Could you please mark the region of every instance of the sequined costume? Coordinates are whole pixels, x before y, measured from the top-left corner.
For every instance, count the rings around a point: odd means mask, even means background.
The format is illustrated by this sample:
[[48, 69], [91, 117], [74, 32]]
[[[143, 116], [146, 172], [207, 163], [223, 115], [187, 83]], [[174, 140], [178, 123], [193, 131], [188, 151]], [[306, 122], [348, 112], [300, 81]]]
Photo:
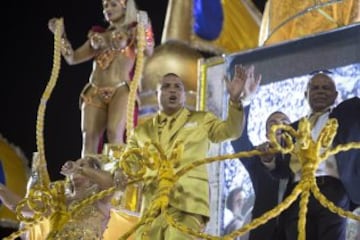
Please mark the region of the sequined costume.
[[[106, 211], [106, 209], [101, 210], [101, 204], [105, 204], [100, 201], [91, 204], [87, 204], [79, 209], [80, 210], [74, 212], [69, 219], [65, 222], [63, 226], [50, 233], [47, 239], [60, 239], [89, 240], [99, 240], [103, 239], [103, 234], [105, 230], [110, 217], [110, 211]], [[80, 198], [71, 199], [71, 197], [66, 197], [71, 200], [69, 200], [68, 211], [73, 205], [77, 204], [84, 199], [100, 191], [97, 185], [93, 185], [93, 186], [86, 190], [85, 194]]]
[[[125, 86], [128, 87], [128, 81], [121, 81], [113, 86], [99, 87], [96, 83], [92, 82], [88, 83], [83, 89], [80, 96], [80, 107], [82, 103], [83, 103], [97, 107], [102, 109], [106, 109], [108, 103], [110, 103], [113, 96], [116, 92], [118, 88]], [[135, 58], [135, 32], [137, 24], [135, 21], [127, 26], [124, 32], [128, 33], [126, 45], [120, 48], [113, 47], [105, 49], [100, 51], [95, 58], [96, 64], [104, 71], [109, 68], [109, 67], [117, 56], [120, 54], [122, 54], [130, 58]], [[107, 30], [97, 26], [94, 26], [91, 30], [90, 38], [94, 37], [97, 38], [96, 34], [102, 33]], [[125, 36], [119, 33], [118, 33], [111, 36], [111, 41], [115, 42], [124, 38]], [[115, 43], [112, 43], [111, 46], [116, 45]]]
[[107, 105], [110, 103], [112, 98], [118, 89], [122, 87], [127, 87], [128, 89], [128, 84], [126, 81], [122, 81], [120, 82], [114, 86], [106, 87], [99, 87], [92, 83], [89, 83], [85, 86], [80, 95], [80, 102], [79, 100], [80, 107], [83, 102], [86, 104], [94, 106], [102, 109], [106, 109]]
[[105, 223], [109, 217], [104, 215], [96, 206], [92, 205], [88, 205], [84, 207], [69, 220], [64, 226], [61, 231], [53, 233], [53, 239], [67, 239], [96, 240], [103, 239], [103, 231], [105, 228], [103, 225], [104, 221]]

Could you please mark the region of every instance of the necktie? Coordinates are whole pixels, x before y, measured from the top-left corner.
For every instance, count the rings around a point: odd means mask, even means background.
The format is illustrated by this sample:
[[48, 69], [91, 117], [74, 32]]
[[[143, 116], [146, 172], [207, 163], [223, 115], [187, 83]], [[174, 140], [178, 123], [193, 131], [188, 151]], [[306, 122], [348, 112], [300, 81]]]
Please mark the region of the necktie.
[[163, 119], [159, 125], [159, 133], [160, 143], [163, 148], [168, 142], [170, 136], [169, 135], [170, 129], [171, 131], [172, 124], [174, 120], [174, 118], [170, 117], [166, 117], [164, 120]]
[[291, 169], [293, 173], [298, 173], [296, 172], [300, 171], [301, 167], [301, 165], [298, 159], [293, 155], [291, 155], [290, 162], [290, 169]]
[[[312, 113], [308, 119], [308, 120], [310, 124], [311, 129], [313, 129], [313, 128], [320, 117], [320, 116], [324, 114], [327, 110], [326, 111], [318, 112], [316, 112]], [[291, 155], [290, 162], [290, 169], [295, 173], [296, 173], [300, 170], [301, 166], [301, 165], [299, 161], [295, 156]]]
[[313, 128], [321, 115], [322, 115], [326, 112], [315, 112], [311, 114], [308, 120], [310, 123], [311, 128]]

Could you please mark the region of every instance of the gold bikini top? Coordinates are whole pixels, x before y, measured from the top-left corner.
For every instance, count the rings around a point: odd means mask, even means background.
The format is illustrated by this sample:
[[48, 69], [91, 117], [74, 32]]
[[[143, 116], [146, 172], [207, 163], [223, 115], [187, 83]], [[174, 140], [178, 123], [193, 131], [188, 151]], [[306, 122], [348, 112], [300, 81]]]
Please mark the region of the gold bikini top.
[[[123, 54], [129, 58], [134, 57], [135, 53], [134, 49], [135, 43], [135, 38], [137, 38], [132, 33], [128, 39], [126, 46], [123, 47], [119, 49], [117, 48], [109, 48], [102, 51], [95, 57], [95, 60], [101, 69], [104, 70], [108, 68], [114, 59], [118, 54]], [[127, 27], [127, 31], [129, 31], [133, 28], [136, 27], [137, 23], [135, 22], [134, 22]], [[116, 33], [111, 37], [115, 39], [114, 40], [119, 37]]]
[[[72, 215], [71, 217], [59, 230], [51, 232], [50, 239], [69, 239], [94, 240], [98, 240], [102, 239], [103, 233], [105, 230], [106, 224], [109, 219], [109, 215], [107, 216], [97, 207], [97, 203], [85, 205]], [[95, 193], [99, 191], [98, 187], [96, 185], [87, 190], [84, 198], [88, 197]], [[75, 199], [68, 205], [70, 206], [77, 203], [84, 199], [83, 198], [79, 199]]]

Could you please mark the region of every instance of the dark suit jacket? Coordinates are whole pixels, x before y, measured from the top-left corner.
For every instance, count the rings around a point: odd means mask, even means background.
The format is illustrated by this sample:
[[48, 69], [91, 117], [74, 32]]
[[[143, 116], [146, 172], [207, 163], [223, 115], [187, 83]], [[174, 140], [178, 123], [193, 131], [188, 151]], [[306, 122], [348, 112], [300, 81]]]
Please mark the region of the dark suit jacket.
[[[333, 147], [336, 147], [337, 145], [352, 142], [360, 142], [360, 98], [354, 97], [344, 101], [334, 108], [328, 118], [336, 118], [339, 125], [336, 135], [333, 142]], [[360, 205], [360, 187], [358, 186], [360, 183], [360, 149], [352, 149], [347, 151], [336, 153], [335, 158], [337, 163], [340, 179], [344, 185], [345, 188], [352, 203], [358, 206]], [[276, 168], [273, 172], [273, 176], [292, 176], [292, 173], [289, 167], [289, 158], [291, 157], [287, 154], [283, 160], [280, 156], [276, 160]], [[292, 125], [296, 130], [299, 122], [299, 121], [292, 123]]]
[[[263, 165], [258, 156], [253, 157], [240, 159], [240, 160], [247, 171], [252, 182], [253, 187], [255, 195], [255, 200], [252, 212], [252, 218], [254, 219], [261, 216], [267, 211], [275, 207], [278, 203], [279, 180], [271, 176], [269, 172]], [[274, 236], [276, 227], [276, 219], [271, 219], [271, 220], [255, 229], [250, 232], [250, 240], [263, 239], [273, 239], [270, 237]], [[252, 150], [254, 147], [250, 141], [247, 133], [243, 133], [239, 139], [231, 142], [235, 152], [246, 151]], [[244, 109], [246, 119], [248, 118], [249, 106]], [[248, 121], [246, 121], [245, 129], [247, 129], [247, 125]]]

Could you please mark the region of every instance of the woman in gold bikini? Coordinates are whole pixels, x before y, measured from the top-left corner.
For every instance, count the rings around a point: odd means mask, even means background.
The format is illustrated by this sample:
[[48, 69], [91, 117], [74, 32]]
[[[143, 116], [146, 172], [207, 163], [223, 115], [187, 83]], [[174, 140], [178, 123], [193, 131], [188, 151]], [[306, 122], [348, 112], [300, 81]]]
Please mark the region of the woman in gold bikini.
[[[93, 68], [89, 78], [89, 82], [84, 88], [80, 96], [81, 102], [82, 119], [81, 126], [83, 138], [82, 156], [98, 153], [98, 146], [106, 129], [106, 136], [109, 144], [123, 144], [125, 135], [127, 104], [129, 92], [129, 87], [128, 85], [131, 80], [131, 74], [135, 64], [136, 56], [136, 40], [137, 18], [138, 11], [135, 4], [134, 0], [102, 0], [104, 17], [109, 24], [108, 28], [94, 27], [89, 31], [87, 41], [77, 49], [73, 49], [66, 35], [65, 29], [63, 29], [62, 38], [62, 55], [69, 65], [75, 65], [93, 59]], [[150, 21], [149, 20], [146, 29], [146, 39], [145, 56], [152, 55], [154, 44]], [[56, 17], [49, 20], [48, 27], [54, 34], [56, 23]]]
[[[61, 173], [66, 176], [70, 183], [67, 191], [65, 191], [66, 206], [69, 208], [73, 205], [99, 192], [112, 186], [113, 182], [112, 176], [109, 172], [102, 170], [100, 161], [98, 159], [91, 157], [85, 157], [74, 161], [69, 161], [64, 164], [61, 170]], [[109, 196], [95, 202], [95, 203], [86, 205], [73, 215], [69, 220], [65, 222], [63, 226], [56, 231], [51, 231], [47, 237], [51, 239], [75, 239], [94, 240], [103, 239], [103, 235], [110, 217], [110, 213], [111, 205], [110, 200], [111, 196]]]
[[[51, 216], [43, 216], [47, 218], [40, 222], [28, 232], [24, 239], [34, 240], [51, 239], [72, 239], [95, 240], [103, 239], [103, 235], [109, 221], [112, 206], [110, 200], [112, 196], [110, 195], [94, 202], [94, 203], [85, 205], [72, 214], [70, 218], [66, 218], [65, 221], [53, 221]], [[113, 184], [113, 176], [108, 172], [103, 170], [100, 161], [96, 158], [87, 156], [74, 161], [68, 161], [62, 166], [61, 173], [66, 177], [68, 184], [65, 184], [65, 191], [52, 191], [52, 198], [59, 201], [57, 206], [63, 206], [65, 211], [70, 211], [71, 208], [85, 199], [103, 190], [110, 188]], [[4, 202], [5, 206], [14, 211], [16, 207], [22, 199], [5, 186], [0, 183], [0, 200]], [[34, 212], [26, 206], [21, 211], [23, 216], [31, 217]], [[53, 218], [58, 220], [61, 218]]]

